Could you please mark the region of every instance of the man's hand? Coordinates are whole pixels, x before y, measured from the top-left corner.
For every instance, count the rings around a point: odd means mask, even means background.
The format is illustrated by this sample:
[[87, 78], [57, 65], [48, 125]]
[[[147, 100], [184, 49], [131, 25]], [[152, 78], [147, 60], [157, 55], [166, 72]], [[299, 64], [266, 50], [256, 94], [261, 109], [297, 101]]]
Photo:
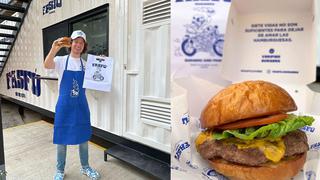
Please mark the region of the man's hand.
[[44, 67], [47, 69], [54, 69], [55, 67], [54, 58], [60, 49], [63, 47], [61, 43], [59, 42], [64, 38], [58, 38], [60, 39], [56, 39], [52, 44], [52, 46], [49, 53], [47, 55], [44, 62]]
[[63, 47], [60, 42], [63, 38], [62, 37], [57, 39], [52, 43], [51, 51], [52, 49], [52, 52], [56, 54], [59, 50]]

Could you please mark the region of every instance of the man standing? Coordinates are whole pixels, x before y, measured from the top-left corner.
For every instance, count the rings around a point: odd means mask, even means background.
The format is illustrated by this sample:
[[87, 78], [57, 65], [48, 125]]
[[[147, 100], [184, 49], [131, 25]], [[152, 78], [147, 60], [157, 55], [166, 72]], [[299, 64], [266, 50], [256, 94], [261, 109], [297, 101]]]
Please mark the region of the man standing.
[[[85, 90], [82, 86], [84, 79], [84, 68], [81, 56], [87, 49], [86, 35], [83, 31], [77, 30], [72, 33], [71, 38], [66, 37], [57, 39], [53, 42], [52, 47], [45, 59], [44, 67], [48, 69], [55, 69], [59, 76], [59, 96], [55, 112], [53, 143], [57, 145], [57, 171], [54, 180], [63, 180], [66, 157], [67, 145], [79, 145], [79, 154], [82, 168], [80, 169], [81, 173], [86, 175], [91, 179], [96, 180], [100, 178], [100, 176], [98, 172], [90, 167], [88, 161], [88, 141], [90, 138], [92, 133], [90, 119], [90, 112], [86, 97]], [[56, 56], [57, 52], [63, 47], [66, 47], [70, 48], [70, 54], [65, 56]]]

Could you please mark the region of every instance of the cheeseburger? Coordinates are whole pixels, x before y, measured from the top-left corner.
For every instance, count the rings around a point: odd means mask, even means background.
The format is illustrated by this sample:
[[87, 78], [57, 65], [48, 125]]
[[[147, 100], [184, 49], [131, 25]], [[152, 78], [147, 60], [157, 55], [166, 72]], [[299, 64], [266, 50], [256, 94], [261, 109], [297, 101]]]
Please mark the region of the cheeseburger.
[[197, 150], [203, 158], [208, 160], [211, 166], [218, 172], [232, 179], [247, 180], [281, 180], [289, 179], [297, 174], [304, 164], [306, 159], [306, 153], [308, 150], [307, 138], [305, 133], [298, 129], [304, 126], [311, 125], [314, 120], [312, 117], [287, 114], [288, 112], [297, 110], [297, 106], [291, 96], [282, 88], [274, 84], [263, 81], [248, 81], [231, 85], [218, 93], [210, 100], [204, 109], [201, 114], [200, 121], [201, 127], [207, 129], [199, 134], [195, 141]]
[[60, 41], [59, 39], [58, 45], [64, 47], [71, 47], [71, 38], [69, 37], [62, 37]]

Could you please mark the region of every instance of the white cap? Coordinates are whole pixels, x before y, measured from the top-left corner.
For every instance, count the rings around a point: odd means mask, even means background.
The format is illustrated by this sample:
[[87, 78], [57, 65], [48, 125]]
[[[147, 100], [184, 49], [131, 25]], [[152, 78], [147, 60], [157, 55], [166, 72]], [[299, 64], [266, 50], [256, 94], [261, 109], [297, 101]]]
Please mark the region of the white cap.
[[82, 37], [85, 41], [86, 43], [86, 35], [83, 31], [79, 30], [75, 30], [77, 31], [73, 31], [73, 33], [71, 35], [71, 39], [73, 40], [79, 37]]

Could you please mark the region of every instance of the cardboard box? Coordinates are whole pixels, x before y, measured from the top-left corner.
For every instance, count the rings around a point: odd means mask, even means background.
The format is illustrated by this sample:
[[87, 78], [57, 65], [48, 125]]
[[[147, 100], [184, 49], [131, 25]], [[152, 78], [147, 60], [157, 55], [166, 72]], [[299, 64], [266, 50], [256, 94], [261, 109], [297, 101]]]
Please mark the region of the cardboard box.
[[296, 84], [305, 85], [314, 81], [316, 76], [316, 63], [318, 46], [317, 45], [318, 20], [317, 15], [316, 0], [267, 0], [233, 0], [230, 9], [225, 37], [224, 52], [222, 67], [222, 76], [228, 80], [235, 82], [246, 80], [261, 79], [277, 83]]
[[[306, 115], [311, 106], [316, 106], [312, 101], [320, 99], [320, 93], [318, 98], [313, 98], [315, 94], [306, 85], [315, 80], [316, 74], [316, 64], [318, 45], [317, 33], [319, 33], [318, 14], [317, 9], [320, 9], [316, 0], [232, 0], [230, 12], [228, 19], [225, 37], [222, 65], [222, 76], [228, 80], [234, 82], [259, 79], [273, 82], [279, 85], [288, 91], [295, 100], [299, 111]], [[172, 134], [172, 154], [176, 155], [180, 158], [172, 158], [171, 165], [171, 179], [211, 179], [213, 180], [224, 179], [224, 177], [216, 172], [197, 152], [193, 142], [200, 131], [199, 116], [197, 113], [193, 113], [194, 109], [192, 106], [200, 106], [210, 98], [205, 98], [213, 95], [211, 82], [203, 82], [200, 79], [205, 77], [198, 76], [199, 79], [191, 78], [189, 84], [199, 84], [186, 90], [173, 86], [172, 89], [180, 92], [180, 96], [173, 92], [172, 97], [172, 107], [180, 107], [181, 112], [173, 109], [172, 126], [180, 129], [184, 128], [181, 132]], [[312, 126], [307, 126], [303, 128], [307, 135], [310, 148], [307, 159], [303, 169], [292, 180], [315, 179], [319, 176], [320, 172], [319, 156], [320, 152], [320, 144], [318, 136], [320, 129], [320, 116], [312, 115], [316, 120]], [[183, 93], [196, 98], [189, 100], [186, 95], [182, 98]], [[184, 121], [187, 113], [189, 119]], [[181, 85], [182, 83], [177, 80], [174, 81]], [[186, 82], [183, 87], [187, 87]]]

